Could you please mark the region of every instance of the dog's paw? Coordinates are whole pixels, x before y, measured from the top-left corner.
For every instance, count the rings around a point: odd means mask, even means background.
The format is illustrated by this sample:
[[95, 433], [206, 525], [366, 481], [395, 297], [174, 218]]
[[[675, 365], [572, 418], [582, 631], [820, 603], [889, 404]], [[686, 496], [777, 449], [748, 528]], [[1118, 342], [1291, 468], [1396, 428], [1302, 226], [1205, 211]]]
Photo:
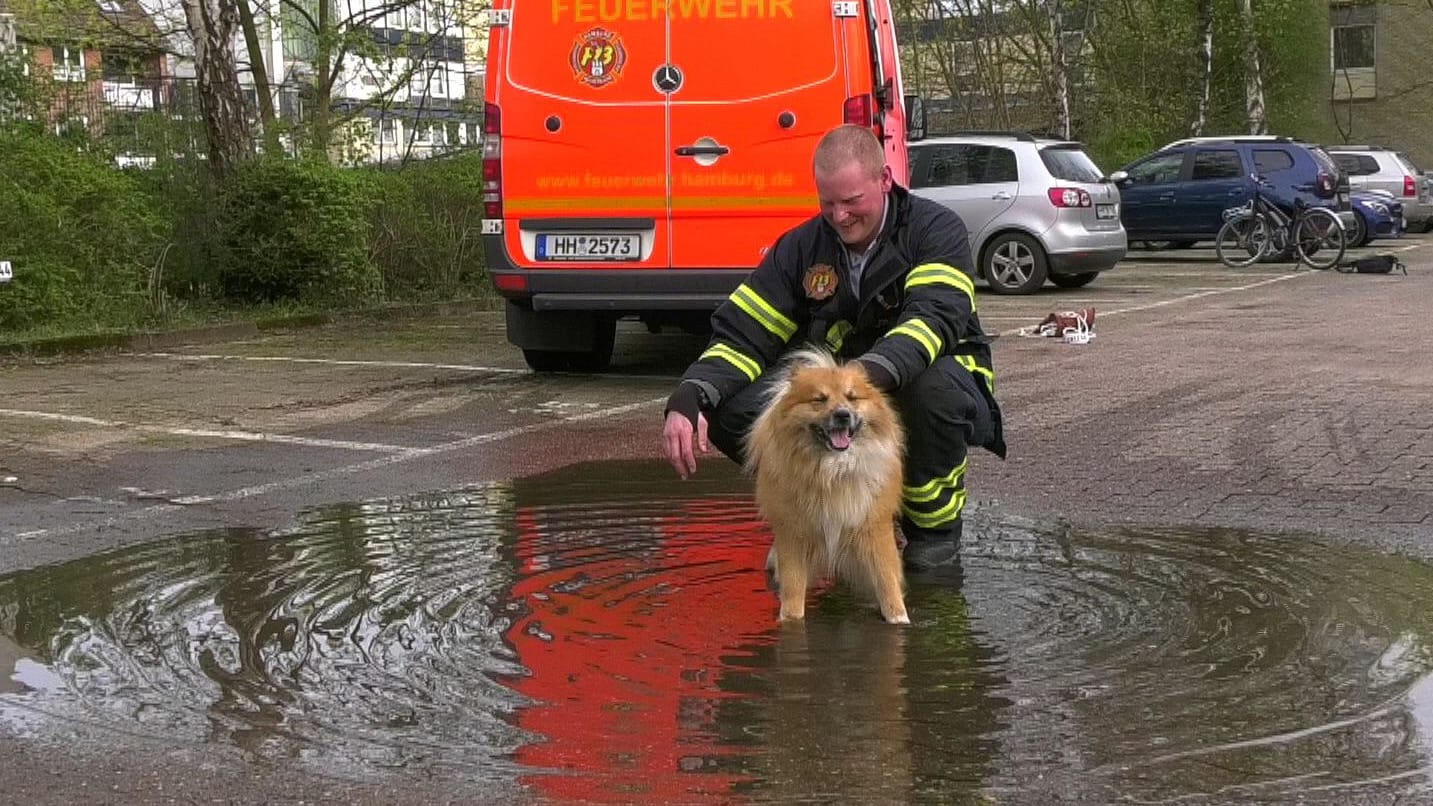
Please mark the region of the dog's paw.
[[885, 616], [886, 623], [900, 625], [908, 625], [911, 623], [908, 615], [904, 610]]

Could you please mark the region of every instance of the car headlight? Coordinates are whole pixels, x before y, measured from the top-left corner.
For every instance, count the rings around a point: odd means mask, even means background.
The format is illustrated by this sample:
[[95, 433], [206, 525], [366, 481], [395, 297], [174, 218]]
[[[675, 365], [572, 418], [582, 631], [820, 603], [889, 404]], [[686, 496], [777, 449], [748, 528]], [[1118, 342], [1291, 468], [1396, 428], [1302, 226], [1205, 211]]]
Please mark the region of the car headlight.
[[1365, 206], [1369, 209], [1381, 216], [1389, 216], [1389, 208], [1383, 203], [1369, 201], [1371, 202], [1365, 202]]

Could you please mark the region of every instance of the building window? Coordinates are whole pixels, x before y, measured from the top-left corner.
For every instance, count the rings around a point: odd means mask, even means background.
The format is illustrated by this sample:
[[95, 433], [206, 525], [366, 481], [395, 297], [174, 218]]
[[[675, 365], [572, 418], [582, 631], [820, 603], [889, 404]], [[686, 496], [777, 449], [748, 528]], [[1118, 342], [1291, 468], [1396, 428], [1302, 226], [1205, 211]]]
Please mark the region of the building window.
[[390, 118], [385, 118], [380, 120], [379, 135], [380, 144], [396, 144], [398, 139], [397, 128], [397, 120]]
[[1333, 83], [1333, 96], [1335, 100], [1376, 98], [1376, 7], [1372, 5], [1337, 6], [1331, 9], [1330, 54]]
[[85, 72], [84, 53], [82, 49], [65, 46], [53, 46], [52, 51], [52, 68], [53, 76], [56, 81], [68, 81], [83, 82], [85, 78]]
[[1335, 71], [1354, 69], [1373, 69], [1375, 65], [1375, 28], [1372, 24], [1340, 26], [1333, 28], [1333, 62]]

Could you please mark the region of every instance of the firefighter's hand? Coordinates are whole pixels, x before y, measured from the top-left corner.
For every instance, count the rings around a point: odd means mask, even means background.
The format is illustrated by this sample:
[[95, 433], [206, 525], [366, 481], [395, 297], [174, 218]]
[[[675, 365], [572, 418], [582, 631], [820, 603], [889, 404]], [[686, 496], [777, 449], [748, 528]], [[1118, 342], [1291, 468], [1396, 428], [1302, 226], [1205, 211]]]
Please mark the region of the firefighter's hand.
[[684, 414], [674, 410], [667, 413], [664, 429], [664, 454], [678, 474], [684, 480], [696, 473], [696, 453], [706, 454], [710, 452], [707, 418], [702, 414], [697, 412], [695, 424]]

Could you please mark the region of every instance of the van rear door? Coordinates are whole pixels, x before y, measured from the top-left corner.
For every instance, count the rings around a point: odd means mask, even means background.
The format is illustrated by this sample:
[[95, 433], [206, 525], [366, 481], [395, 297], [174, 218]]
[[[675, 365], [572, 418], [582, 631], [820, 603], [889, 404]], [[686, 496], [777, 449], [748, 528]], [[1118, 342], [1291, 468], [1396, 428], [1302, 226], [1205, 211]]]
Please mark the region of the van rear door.
[[[655, 3], [597, 3], [592, 0], [555, 0], [544, 4], [513, 2], [503, 35], [493, 39], [503, 50], [490, 63], [504, 74], [487, 79], [496, 88], [490, 99], [501, 115], [502, 189], [505, 245], [513, 263], [529, 267], [578, 268], [647, 263], [666, 264], [668, 246], [663, 242], [667, 205], [666, 104], [651, 82], [655, 69], [665, 62], [666, 40], [664, 16], [652, 13]], [[611, 19], [618, 9], [626, 12], [624, 19]]]
[[817, 141], [828, 129], [843, 122], [846, 99], [873, 92], [873, 71], [865, 2], [833, 2], [829, 0], [670, 0], [670, 61], [667, 72], [653, 79], [668, 98], [670, 127], [666, 158], [671, 177], [669, 263], [678, 268], [752, 267], [780, 233], [814, 214], [818, 206], [809, 164]]

